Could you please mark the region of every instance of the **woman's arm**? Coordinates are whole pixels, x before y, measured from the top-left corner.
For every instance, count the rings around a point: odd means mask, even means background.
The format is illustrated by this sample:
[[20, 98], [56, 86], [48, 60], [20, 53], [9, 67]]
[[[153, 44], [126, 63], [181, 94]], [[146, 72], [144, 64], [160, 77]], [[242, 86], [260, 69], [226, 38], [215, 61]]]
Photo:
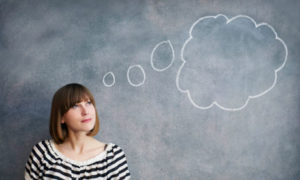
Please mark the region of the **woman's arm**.
[[113, 158], [111, 163], [113, 167], [114, 166], [111, 170], [113, 171], [110, 177], [108, 177], [108, 179], [117, 180], [126, 180], [130, 179], [130, 174], [128, 166], [126, 157], [124, 152], [119, 146], [115, 145], [113, 148]]
[[33, 147], [28, 159], [26, 163], [25, 168], [24, 176], [25, 180], [31, 180], [40, 179], [42, 175], [41, 166], [41, 159], [42, 155], [39, 149], [40, 149], [39, 145], [38, 144]]

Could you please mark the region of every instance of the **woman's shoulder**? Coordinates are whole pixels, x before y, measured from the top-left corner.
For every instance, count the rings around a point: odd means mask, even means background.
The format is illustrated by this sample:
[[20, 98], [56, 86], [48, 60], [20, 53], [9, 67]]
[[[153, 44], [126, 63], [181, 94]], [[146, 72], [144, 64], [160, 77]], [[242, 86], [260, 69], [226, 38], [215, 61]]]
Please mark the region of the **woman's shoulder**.
[[41, 140], [35, 143], [32, 147], [32, 151], [31, 154], [32, 152], [35, 156], [39, 155], [40, 157], [43, 153], [44, 154], [49, 151], [50, 147], [51, 140], [49, 139], [44, 139], [46, 140]]
[[121, 146], [120, 146], [117, 144], [110, 142], [112, 143], [107, 144], [110, 145], [112, 149], [117, 150], [122, 150]]
[[34, 148], [40, 148], [44, 149], [44, 147], [48, 147], [50, 145], [51, 141], [51, 139], [43, 139], [45, 140], [41, 140], [35, 143], [33, 147]]
[[108, 154], [112, 154], [113, 156], [117, 156], [117, 157], [121, 156], [125, 156], [125, 152], [124, 152], [122, 147], [117, 144], [113, 143], [108, 143], [107, 145], [107, 149], [106, 149]]
[[118, 179], [130, 179], [130, 173], [128, 168], [127, 159], [125, 153], [122, 148], [118, 145], [113, 143], [109, 143], [109, 148], [107, 152], [108, 152], [108, 158], [109, 158], [111, 162], [109, 163], [111, 167], [117, 167], [116, 172], [120, 172], [117, 175]]
[[46, 154], [52, 154], [50, 148], [51, 150], [50, 145], [50, 140], [48, 139], [44, 139], [46, 140], [41, 140], [35, 143], [32, 147], [30, 155], [33, 158], [34, 157], [40, 161], [44, 161], [42, 160], [44, 159]]

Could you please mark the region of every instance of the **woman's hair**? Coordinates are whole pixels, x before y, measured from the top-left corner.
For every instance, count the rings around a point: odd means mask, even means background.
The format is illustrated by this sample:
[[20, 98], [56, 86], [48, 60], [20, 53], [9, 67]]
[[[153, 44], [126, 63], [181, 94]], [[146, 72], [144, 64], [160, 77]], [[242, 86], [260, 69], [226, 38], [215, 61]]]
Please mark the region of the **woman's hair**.
[[94, 98], [92, 94], [87, 88], [80, 84], [75, 83], [71, 83], [64, 86], [57, 90], [53, 97], [52, 102], [50, 120], [50, 124], [49, 128], [51, 137], [52, 137], [57, 144], [59, 144], [63, 143], [66, 138], [68, 137], [68, 133], [67, 126], [64, 122], [64, 124], [61, 123], [62, 118], [67, 111], [73, 106], [77, 103], [78, 103], [85, 100], [90, 100], [93, 105], [94, 105], [96, 113], [96, 120], [94, 128], [86, 135], [90, 136], [94, 136], [98, 133], [99, 129], [99, 119]]

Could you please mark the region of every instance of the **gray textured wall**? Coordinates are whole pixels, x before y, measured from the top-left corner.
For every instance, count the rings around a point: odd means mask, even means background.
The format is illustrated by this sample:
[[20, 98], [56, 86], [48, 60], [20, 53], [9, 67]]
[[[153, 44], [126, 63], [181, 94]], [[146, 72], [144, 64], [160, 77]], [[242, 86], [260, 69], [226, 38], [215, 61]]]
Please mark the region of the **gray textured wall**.
[[54, 92], [61, 86], [71, 82], [83, 83], [94, 93], [101, 120], [101, 130], [96, 137], [100, 140], [119, 144], [126, 153], [133, 179], [180, 179], [229, 180], [233, 179], [246, 180], [293, 180], [300, 179], [300, 93], [299, 89], [300, 67], [300, 22], [300, 1], [293, 0], [283, 1], [242, 0], [220, 1], [172, 1], [139, 1], [133, 0], [123, 1], [12, 1], [0, 2], [0, 140], [0, 179], [22, 179], [25, 163], [33, 145], [40, 140], [49, 138], [48, 125], [51, 99]]

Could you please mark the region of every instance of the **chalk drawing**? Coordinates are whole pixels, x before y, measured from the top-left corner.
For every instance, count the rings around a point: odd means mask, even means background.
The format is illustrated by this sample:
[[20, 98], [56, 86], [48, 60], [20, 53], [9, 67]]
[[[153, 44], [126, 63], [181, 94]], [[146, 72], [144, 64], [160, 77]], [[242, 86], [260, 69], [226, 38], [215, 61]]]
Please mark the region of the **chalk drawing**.
[[[145, 81], [146, 77], [145, 71], [144, 70], [142, 66], [140, 65], [133, 65], [129, 67], [127, 71], [127, 77], [129, 84], [135, 87], [137, 87], [143, 85]], [[130, 71], [134, 68], [138, 68], [141, 72], [143, 75], [143, 80], [139, 83], [133, 83], [131, 80], [130, 75]]]
[[[157, 44], [152, 51], [151, 54], [150, 62], [152, 67], [155, 71], [160, 71], [158, 72], [165, 71], [167, 69], [173, 64], [175, 57], [174, 49], [172, 44], [170, 40], [166, 40], [168, 41], [163, 41]], [[172, 53], [172, 57], [171, 61], [168, 66], [167, 66], [164, 68], [158, 68], [154, 66], [153, 59], [154, 54], [158, 48], [159, 47], [160, 47], [165, 44], [168, 44], [170, 48]]]
[[[277, 34], [273, 27], [267, 23], [261, 23], [257, 24], [251, 17], [244, 15], [238, 15], [230, 19], [226, 16], [222, 14], [219, 14], [215, 16], [208, 16], [202, 17], [196, 21], [194, 22], [189, 31], [189, 37], [184, 43], [181, 50], [181, 58], [182, 64], [179, 69], [176, 76], [176, 84], [177, 88], [181, 93], [185, 93], [190, 101], [194, 107], [205, 110], [206, 109], [213, 108], [211, 107], [216, 106], [226, 111], [237, 111], [241, 110], [246, 107], [250, 100], [253, 99], [260, 97], [264, 95], [273, 89], [277, 82], [277, 73], [285, 66], [287, 59], [288, 55], [288, 51], [287, 47], [285, 43]], [[228, 24], [233, 21], [239, 18], [245, 18], [251, 21], [255, 26], [255, 28], [260, 28], [258, 27], [264, 26], [268, 27], [272, 31], [275, 36], [276, 41], [277, 40], [283, 45], [285, 53], [283, 62], [278, 68], [274, 70], [274, 76], [275, 74], [274, 80], [271, 86], [263, 91], [254, 95], [249, 95], [247, 99], [243, 105], [239, 107], [231, 108], [225, 107], [221, 105], [216, 101], [212, 101], [211, 105], [206, 106], [202, 106], [196, 103], [192, 98], [190, 90], [186, 89], [182, 89], [179, 84], [179, 79], [181, 71], [186, 63], [187, 63], [183, 55], [187, 44], [193, 39], [192, 32], [195, 26], [196, 25], [201, 21], [205, 20], [209, 18], [213, 18], [215, 19], [221, 16], [225, 18], [226, 18], [226, 24]]]
[[[103, 76], [103, 80], [102, 80], [104, 85], [107, 87], [112, 87], [115, 83], [115, 77], [113, 72], [109, 72], [107, 73]], [[107, 81], [107, 77], [108, 78], [111, 77], [112, 78], [112, 82], [110, 83], [105, 82]]]

